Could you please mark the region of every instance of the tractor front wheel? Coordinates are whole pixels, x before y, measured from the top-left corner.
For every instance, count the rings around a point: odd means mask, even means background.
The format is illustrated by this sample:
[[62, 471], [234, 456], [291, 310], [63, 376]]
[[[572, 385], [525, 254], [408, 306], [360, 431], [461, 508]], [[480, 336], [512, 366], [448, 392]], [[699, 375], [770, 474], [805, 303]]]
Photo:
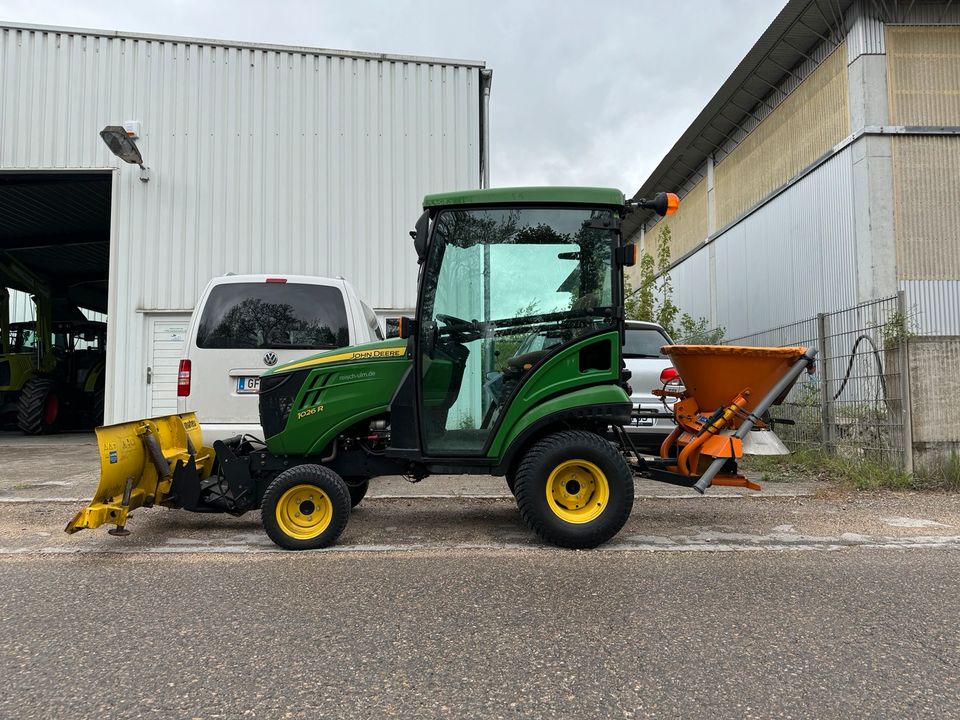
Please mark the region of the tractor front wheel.
[[318, 465], [298, 465], [281, 473], [268, 485], [261, 504], [262, 523], [267, 534], [274, 543], [286, 549], [299, 550], [323, 548], [332, 545], [339, 537], [346, 525], [350, 515], [351, 501], [348, 489], [341, 477], [328, 468]]
[[41, 377], [33, 377], [24, 384], [18, 402], [17, 423], [22, 432], [26, 434], [47, 434], [56, 432], [59, 427], [63, 409], [62, 398], [54, 380]]
[[557, 546], [580, 549], [596, 547], [616, 535], [629, 517], [634, 499], [633, 475], [621, 453], [606, 439], [592, 432], [571, 430], [558, 432], [542, 439], [528, 449], [517, 470], [515, 478], [515, 493], [521, 516], [526, 524], [542, 539]]

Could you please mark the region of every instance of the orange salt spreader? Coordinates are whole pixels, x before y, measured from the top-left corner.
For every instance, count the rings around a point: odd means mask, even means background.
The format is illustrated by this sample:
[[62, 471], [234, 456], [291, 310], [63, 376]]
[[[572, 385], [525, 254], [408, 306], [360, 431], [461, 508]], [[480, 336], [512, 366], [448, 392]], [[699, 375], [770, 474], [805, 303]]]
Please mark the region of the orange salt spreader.
[[647, 463], [647, 472], [656, 479], [693, 488], [702, 494], [710, 484], [745, 487], [760, 491], [761, 487], [738, 473], [736, 461], [743, 456], [743, 440], [754, 427], [763, 427], [762, 417], [772, 405], [780, 404], [803, 372], [813, 373], [816, 349], [801, 347], [785, 347], [781, 348], [697, 345], [667, 345], [660, 350], [672, 360], [685, 388], [681, 391], [654, 390], [654, 394], [679, 398], [672, 409], [677, 426], [661, 447], [661, 459]]

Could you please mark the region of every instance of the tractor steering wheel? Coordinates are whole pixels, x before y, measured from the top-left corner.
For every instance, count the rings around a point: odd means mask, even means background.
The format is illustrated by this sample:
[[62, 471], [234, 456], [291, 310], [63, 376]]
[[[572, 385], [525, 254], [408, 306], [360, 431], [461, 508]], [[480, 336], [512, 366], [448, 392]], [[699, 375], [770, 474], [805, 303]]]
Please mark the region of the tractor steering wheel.
[[477, 323], [452, 316], [438, 313], [436, 316], [437, 320], [445, 324], [439, 330], [440, 335], [448, 335], [451, 339], [462, 344], [474, 341], [482, 337], [482, 333]]

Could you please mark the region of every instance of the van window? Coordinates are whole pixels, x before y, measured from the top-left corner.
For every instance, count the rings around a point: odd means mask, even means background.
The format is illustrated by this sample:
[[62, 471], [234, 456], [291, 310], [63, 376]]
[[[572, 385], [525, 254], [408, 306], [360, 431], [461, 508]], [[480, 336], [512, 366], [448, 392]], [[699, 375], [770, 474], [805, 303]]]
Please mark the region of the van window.
[[350, 343], [348, 324], [342, 293], [339, 288], [321, 285], [290, 283], [229, 283], [215, 286], [208, 297], [198, 325], [196, 345], [200, 348], [235, 349], [318, 349], [342, 347]]
[[380, 340], [384, 339], [383, 333], [380, 327], [376, 316], [373, 310], [365, 303], [361, 301], [361, 304], [366, 322], [376, 337]]

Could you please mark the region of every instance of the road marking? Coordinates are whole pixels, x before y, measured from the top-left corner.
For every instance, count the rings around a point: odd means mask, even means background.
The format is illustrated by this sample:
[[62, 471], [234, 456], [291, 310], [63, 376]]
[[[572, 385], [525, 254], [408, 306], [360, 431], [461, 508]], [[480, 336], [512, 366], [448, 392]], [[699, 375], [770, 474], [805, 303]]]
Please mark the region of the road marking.
[[[624, 552], [699, 552], [826, 551], [861, 549], [960, 549], [960, 536], [920, 536], [907, 538], [873, 537], [850, 533], [837, 537], [786, 535], [753, 536], [742, 534], [704, 532], [692, 537], [680, 539], [655, 536], [636, 536], [614, 540], [590, 552], [597, 553]], [[239, 538], [226, 541], [222, 544], [187, 538], [170, 538], [164, 544], [130, 547], [78, 546], [30, 547], [0, 547], [0, 556], [75, 555], [105, 555], [238, 554], [287, 553], [264, 538], [251, 544]], [[333, 553], [407, 553], [429, 551], [553, 551], [557, 549], [532, 541], [526, 542], [396, 543], [337, 545], [326, 549], [306, 552]]]
[[[702, 495], [692, 492], [688, 494], [636, 494], [634, 499], [641, 500], [725, 500], [742, 498], [769, 499], [812, 497], [815, 493], [805, 490], [799, 490], [795, 492], [783, 492], [763, 494], [741, 493], [717, 494], [708, 494]], [[514, 501], [513, 494], [482, 494], [478, 493], [468, 494], [445, 494], [436, 493], [432, 494], [409, 494], [401, 495], [379, 494], [368, 494], [364, 500], [403, 500], [434, 499], [445, 500], [466, 499], [507, 500]], [[36, 497], [0, 496], [0, 504], [82, 503], [90, 503], [90, 497]]]
[[952, 526], [928, 519], [921, 519], [899, 516], [895, 517], [880, 517], [883, 522], [892, 527], [913, 528], [948, 527]]

